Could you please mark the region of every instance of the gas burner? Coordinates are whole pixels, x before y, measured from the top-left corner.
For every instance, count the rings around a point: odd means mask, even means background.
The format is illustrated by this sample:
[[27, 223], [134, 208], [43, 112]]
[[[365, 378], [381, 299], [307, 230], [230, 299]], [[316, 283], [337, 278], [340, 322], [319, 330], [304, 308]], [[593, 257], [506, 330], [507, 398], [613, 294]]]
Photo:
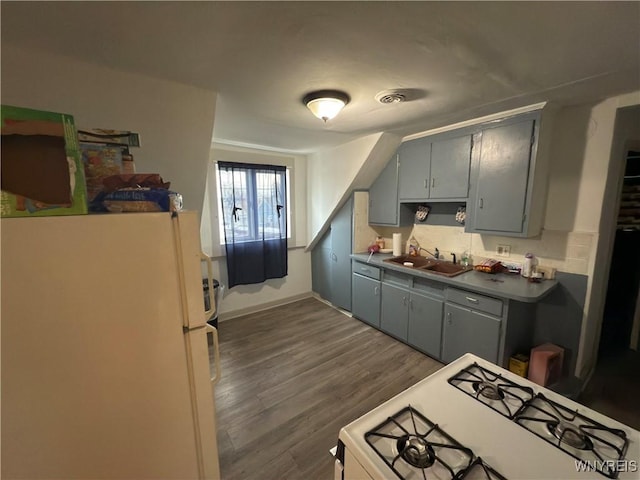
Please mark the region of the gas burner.
[[420, 437], [413, 435], [407, 435], [397, 440], [397, 447], [402, 458], [410, 464], [415, 467], [424, 469], [432, 466], [435, 460], [435, 454], [432, 446], [427, 441]]
[[578, 450], [589, 450], [593, 449], [593, 444], [587, 435], [581, 432], [570, 423], [563, 421], [558, 422], [547, 422], [547, 428], [551, 434], [559, 440]]
[[473, 389], [481, 395], [489, 399], [494, 400], [499, 400], [504, 399], [505, 395], [499, 387], [489, 382], [483, 381], [482, 381], [472, 383]]
[[508, 418], [512, 419], [515, 415], [535, 394], [530, 387], [520, 385], [475, 363], [473, 363], [448, 379], [448, 383]]
[[587, 462], [595, 467], [596, 471], [609, 478], [616, 479], [620, 472], [616, 469], [625, 457], [629, 442], [626, 433], [621, 429], [607, 427], [598, 422], [545, 397], [542, 393], [539, 393], [520, 410], [514, 419], [515, 422], [544, 440], [552, 444], [577, 460]]

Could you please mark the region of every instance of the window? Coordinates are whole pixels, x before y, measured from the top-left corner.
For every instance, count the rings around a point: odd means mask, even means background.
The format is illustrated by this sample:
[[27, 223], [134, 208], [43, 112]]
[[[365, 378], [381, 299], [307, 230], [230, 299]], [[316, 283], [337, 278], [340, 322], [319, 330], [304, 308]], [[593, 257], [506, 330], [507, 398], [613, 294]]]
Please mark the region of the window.
[[281, 278], [287, 275], [288, 267], [287, 242], [288, 221], [286, 168], [284, 166], [247, 164], [221, 161], [217, 165], [221, 211], [229, 288], [240, 285], [261, 283], [268, 279]]
[[235, 242], [250, 241], [273, 238], [280, 238], [281, 231], [286, 231], [286, 237], [291, 239], [290, 196], [290, 169], [275, 172], [275, 178], [279, 200], [284, 199], [285, 203], [280, 204], [284, 208], [278, 208], [278, 203], [274, 202], [273, 188], [274, 172], [268, 172], [260, 169], [260, 165], [252, 165], [257, 169], [239, 168], [231, 170], [225, 169], [220, 169], [216, 162], [216, 184], [219, 192], [218, 211], [220, 244], [225, 245], [225, 228], [228, 233], [233, 228]]

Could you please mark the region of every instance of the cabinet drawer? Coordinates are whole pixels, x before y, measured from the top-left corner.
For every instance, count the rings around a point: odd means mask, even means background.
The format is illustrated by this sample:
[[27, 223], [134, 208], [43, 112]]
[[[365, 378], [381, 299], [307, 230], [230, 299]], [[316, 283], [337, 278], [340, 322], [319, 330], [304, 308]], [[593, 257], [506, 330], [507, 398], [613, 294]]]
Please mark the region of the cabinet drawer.
[[352, 264], [352, 272], [378, 280], [381, 278], [381, 273], [380, 268], [371, 265], [358, 262], [354, 261]]
[[465, 306], [474, 310], [483, 312], [500, 317], [502, 315], [503, 307], [503, 303], [501, 300], [481, 295], [476, 293], [448, 288], [446, 291], [446, 300], [461, 305]]

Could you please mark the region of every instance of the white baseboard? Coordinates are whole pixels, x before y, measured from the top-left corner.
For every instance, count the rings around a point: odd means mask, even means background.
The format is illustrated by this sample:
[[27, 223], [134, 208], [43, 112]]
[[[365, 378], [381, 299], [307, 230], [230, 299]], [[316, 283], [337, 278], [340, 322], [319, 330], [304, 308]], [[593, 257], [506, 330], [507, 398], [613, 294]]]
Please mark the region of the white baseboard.
[[311, 291], [305, 293], [285, 298], [248, 307], [227, 312], [220, 313], [219, 318], [219, 322], [223, 322], [231, 319], [250, 314], [255, 313], [291, 303], [314, 296]]

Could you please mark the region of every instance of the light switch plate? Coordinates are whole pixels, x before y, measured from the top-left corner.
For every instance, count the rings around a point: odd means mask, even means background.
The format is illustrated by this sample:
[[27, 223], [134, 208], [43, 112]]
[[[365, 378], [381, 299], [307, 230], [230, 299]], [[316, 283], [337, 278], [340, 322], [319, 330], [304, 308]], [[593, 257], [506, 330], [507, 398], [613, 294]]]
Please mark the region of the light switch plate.
[[496, 250], [496, 255], [502, 257], [509, 257], [510, 255], [511, 246], [509, 245], [497, 245]]

